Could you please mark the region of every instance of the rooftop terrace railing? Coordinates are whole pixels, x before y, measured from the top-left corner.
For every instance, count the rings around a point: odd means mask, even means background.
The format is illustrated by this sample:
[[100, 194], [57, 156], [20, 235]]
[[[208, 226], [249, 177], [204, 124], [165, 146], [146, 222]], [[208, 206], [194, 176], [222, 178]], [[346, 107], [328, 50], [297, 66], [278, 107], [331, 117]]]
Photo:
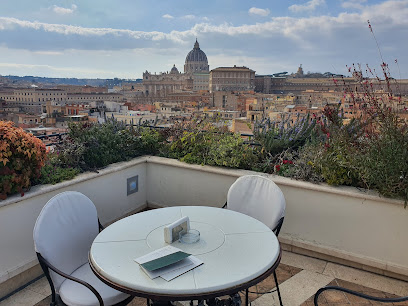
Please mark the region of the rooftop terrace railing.
[[[54, 134], [46, 135], [42, 135], [36, 136], [36, 137], [44, 142], [47, 147], [50, 146], [52, 146], [57, 144], [61, 144], [63, 140], [63, 137], [67, 135], [67, 133], [56, 133]], [[45, 142], [45, 140], [50, 140], [50, 142]], [[56, 141], [51, 141], [54, 140]]]
[[[49, 141], [51, 142], [45, 142], [46, 147], [53, 146], [59, 144], [61, 144], [63, 140], [63, 137], [67, 135], [68, 133], [66, 132], [64, 133], [58, 133], [47, 135], [43, 135], [35, 136], [44, 142], [44, 140], [51, 140]], [[243, 142], [247, 144], [255, 146], [259, 146], [262, 145], [258, 143], [251, 140], [254, 136], [253, 134], [243, 133], [239, 133], [241, 137], [245, 137], [248, 139]], [[158, 129], [163, 129], [167, 127], [159, 126], [152, 126], [148, 125], [143, 127]], [[125, 125], [131, 127], [132, 125], [128, 124]], [[55, 139], [55, 141], [51, 141], [53, 139]], [[139, 126], [137, 125], [133, 125], [134, 126]]]

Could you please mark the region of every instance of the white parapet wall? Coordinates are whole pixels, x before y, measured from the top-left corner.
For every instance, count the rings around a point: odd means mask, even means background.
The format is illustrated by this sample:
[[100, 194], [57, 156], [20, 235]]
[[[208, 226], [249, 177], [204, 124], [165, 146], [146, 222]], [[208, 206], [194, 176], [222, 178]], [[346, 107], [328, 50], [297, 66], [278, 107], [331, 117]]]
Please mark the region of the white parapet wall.
[[[93, 201], [97, 208], [99, 218], [102, 224], [106, 224], [122, 217], [130, 212], [142, 209], [146, 206], [146, 158], [142, 157], [128, 162], [115, 164], [101, 170], [82, 174], [72, 180], [53, 185], [35, 186], [23, 196], [15, 195], [5, 200], [0, 202], [0, 285], [38, 264], [33, 243], [33, 230], [35, 222], [42, 208], [51, 197], [63, 191], [78, 191], [86, 195]], [[138, 191], [128, 196], [127, 191], [127, 179], [138, 175]], [[0, 288], [0, 298], [7, 293], [5, 288]], [[22, 281], [20, 276], [16, 281], [16, 285]], [[9, 283], [7, 287], [12, 288], [13, 284]]]
[[[145, 156], [127, 162], [115, 164], [96, 172], [82, 174], [72, 180], [55, 185], [36, 186], [23, 197], [16, 195], [0, 202], [0, 298], [5, 295], [4, 285], [11, 289], [13, 285], [9, 283], [18, 277], [17, 285], [30, 277], [21, 277], [37, 264], [32, 237], [33, 228], [38, 215], [45, 204], [51, 197], [63, 191], [73, 190], [85, 193], [95, 204], [102, 224], [106, 224], [147, 206], [156, 207], [193, 205], [222, 207], [225, 203], [229, 187], [240, 175], [257, 174], [269, 177], [282, 189], [287, 203], [285, 220], [279, 237], [285, 249], [353, 266], [375, 272], [408, 280], [408, 246], [405, 235], [408, 231], [408, 210], [401, 201], [387, 199], [352, 188], [337, 188], [292, 180], [287, 178], [250, 171], [186, 164], [173, 159]], [[138, 192], [127, 196], [127, 179], [138, 175]]]
[[285, 249], [345, 264], [394, 277], [408, 279], [408, 246], [405, 236], [408, 232], [408, 209], [405, 210], [403, 201], [388, 199], [350, 187], [331, 187], [324, 184], [320, 185], [298, 181], [282, 177], [249, 171], [187, 164], [174, 160], [157, 157], [148, 157], [147, 176], [147, 203], [155, 207], [181, 205], [205, 205], [219, 207], [224, 205], [229, 187], [240, 176], [250, 174], [264, 175], [270, 178], [282, 189], [287, 203], [285, 220], [279, 237]]

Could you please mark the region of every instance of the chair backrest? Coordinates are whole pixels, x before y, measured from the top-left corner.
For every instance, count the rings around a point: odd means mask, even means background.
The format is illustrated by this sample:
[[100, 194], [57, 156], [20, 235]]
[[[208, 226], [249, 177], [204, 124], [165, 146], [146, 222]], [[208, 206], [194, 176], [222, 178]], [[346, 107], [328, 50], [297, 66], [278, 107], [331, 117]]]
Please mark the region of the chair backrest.
[[280, 219], [285, 216], [286, 201], [283, 194], [279, 187], [271, 180], [265, 177], [257, 175], [247, 175], [239, 178], [233, 183], [229, 189], [227, 197], [227, 208], [248, 215], [262, 222], [273, 230], [277, 225]]
[[[63, 272], [70, 274], [82, 265], [88, 262], [88, 253], [92, 243], [99, 231], [98, 224], [98, 220], [96, 208], [91, 200], [80, 192], [68, 191], [59, 194], [50, 199], [43, 208], [38, 217], [34, 227], [33, 235], [35, 248], [36, 252], [41, 254], [48, 262]], [[50, 270], [50, 274], [56, 290], [58, 292], [60, 286], [65, 279]]]

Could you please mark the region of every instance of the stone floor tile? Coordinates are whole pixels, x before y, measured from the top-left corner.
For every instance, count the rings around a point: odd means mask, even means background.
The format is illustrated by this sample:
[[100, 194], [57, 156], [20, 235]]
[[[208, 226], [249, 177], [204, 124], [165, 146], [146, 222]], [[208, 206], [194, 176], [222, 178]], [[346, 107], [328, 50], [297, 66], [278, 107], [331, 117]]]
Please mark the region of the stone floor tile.
[[343, 292], [337, 291], [332, 291], [330, 290], [322, 293], [324, 296], [328, 304], [341, 303], [348, 303], [349, 301], [345, 294]]
[[299, 268], [303, 270], [306, 270], [319, 273], [323, 273], [324, 270], [327, 264], [327, 262], [323, 260], [318, 259], [302, 255], [293, 253], [287, 251], [283, 251], [282, 254], [281, 264], [285, 264], [290, 266]]
[[43, 277], [41, 278], [32, 284], [27, 287], [30, 290], [43, 295], [45, 297], [49, 296], [51, 293], [51, 289], [47, 279], [45, 278], [47, 277]]
[[[338, 279], [333, 280], [329, 285], [339, 286], [368, 295], [376, 297], [385, 298], [394, 298], [398, 296], [392, 294], [374, 289], [350, 282]], [[383, 303], [375, 301], [363, 299], [359, 297], [350, 294], [344, 293], [348, 300], [350, 301], [351, 305], [397, 305], [401, 306], [404, 305], [408, 305], [408, 302], [394, 303]], [[340, 292], [338, 291], [327, 291], [322, 294], [324, 295], [328, 292]]]
[[348, 281], [353, 283], [371, 288], [390, 293], [400, 296], [404, 296], [408, 295], [408, 282], [401, 281], [372, 273], [341, 265], [332, 263], [328, 263], [323, 273], [324, 274], [339, 279]]
[[[262, 296], [255, 300], [251, 303], [251, 306], [277, 306], [281, 305], [279, 303], [278, 295], [275, 293], [271, 294], [269, 294]], [[290, 306], [284, 302], [283, 304], [286, 306]]]
[[347, 297], [352, 305], [372, 305], [371, 301], [363, 298], [348, 294]]
[[44, 299], [33, 306], [49, 306], [52, 300], [50, 295], [49, 297], [48, 295], [48, 297]]
[[[306, 301], [299, 306], [314, 306], [314, 305], [313, 301]], [[321, 304], [324, 305], [326, 304]]]
[[147, 300], [146, 298], [142, 298], [136, 297], [127, 305], [130, 306], [146, 306], [147, 304]]
[[24, 288], [24, 289], [18, 292], [7, 299], [1, 302], [0, 301], [0, 306], [32, 306], [41, 301], [45, 298], [45, 296], [41, 294], [37, 293], [26, 288]]
[[[250, 287], [249, 290], [248, 298], [250, 302], [254, 301], [255, 300], [259, 297], [262, 296], [257, 293], [257, 292], [261, 291], [259, 287], [257, 286], [252, 286], [254, 287]], [[241, 299], [242, 303], [245, 303], [245, 292], [240, 292]]]
[[[276, 272], [279, 285], [280, 284], [291, 278], [294, 275], [302, 271], [301, 269], [294, 267], [289, 266], [284, 264], [280, 264], [277, 269]], [[257, 285], [258, 292], [266, 292], [270, 291], [276, 287], [276, 286], [273, 275], [271, 275]]]
[[[325, 286], [333, 280], [333, 277], [328, 276], [305, 270], [303, 270], [284, 282], [279, 286], [282, 297], [283, 303], [286, 306], [297, 306], [301, 304], [307, 300], [320, 288]], [[264, 295], [258, 298], [255, 302], [269, 302], [269, 305], [274, 305], [272, 304], [278, 300], [274, 298], [278, 295], [276, 294], [270, 294]]]

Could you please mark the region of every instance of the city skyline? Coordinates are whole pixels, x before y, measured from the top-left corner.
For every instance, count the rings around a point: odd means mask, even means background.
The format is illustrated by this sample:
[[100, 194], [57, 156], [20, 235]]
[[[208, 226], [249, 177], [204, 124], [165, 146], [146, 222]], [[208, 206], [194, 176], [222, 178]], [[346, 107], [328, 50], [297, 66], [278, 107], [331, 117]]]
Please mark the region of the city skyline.
[[196, 38], [207, 55], [211, 70], [220, 66], [245, 65], [260, 74], [270, 74], [284, 71], [295, 72], [301, 63], [306, 72], [330, 72], [347, 75], [346, 65], [357, 63], [368, 64], [379, 71], [381, 60], [375, 40], [368, 27], [367, 20], [371, 22], [384, 59], [390, 66], [392, 76], [396, 78], [408, 78], [408, 65], [404, 51], [408, 48], [408, 43], [404, 38], [408, 30], [408, 0], [375, 1], [359, 0], [345, 0], [327, 1], [323, 0], [271, 1], [217, 1], [197, 2], [191, 8], [191, 1], [155, 1], [155, 6], [139, 1], [124, 0], [113, 2], [105, 0], [99, 1], [97, 7], [80, 0], [41, 0], [35, 1], [19, 0], [12, 3], [0, 3], [0, 75], [28, 75], [54, 77], [100, 78], [141, 78], [144, 71], [157, 72], [169, 71], [174, 64], [182, 71], [186, 53], [192, 48]]

